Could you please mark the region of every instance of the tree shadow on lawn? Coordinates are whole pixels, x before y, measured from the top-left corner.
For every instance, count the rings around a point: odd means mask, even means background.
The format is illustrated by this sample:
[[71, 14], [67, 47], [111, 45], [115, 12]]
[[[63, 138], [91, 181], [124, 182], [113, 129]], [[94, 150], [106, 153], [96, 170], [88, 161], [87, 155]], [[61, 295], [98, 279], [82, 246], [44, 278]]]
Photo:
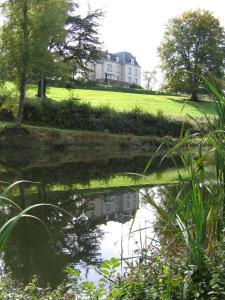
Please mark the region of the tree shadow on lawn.
[[186, 98], [181, 99], [167, 98], [170, 100], [174, 102], [178, 103], [185, 106], [184, 107], [184, 108], [191, 107], [196, 108], [196, 112], [199, 112], [200, 114], [199, 110], [204, 114], [211, 115], [215, 115], [216, 113], [215, 103], [206, 100], [202, 100], [198, 102], [196, 102], [189, 100]]

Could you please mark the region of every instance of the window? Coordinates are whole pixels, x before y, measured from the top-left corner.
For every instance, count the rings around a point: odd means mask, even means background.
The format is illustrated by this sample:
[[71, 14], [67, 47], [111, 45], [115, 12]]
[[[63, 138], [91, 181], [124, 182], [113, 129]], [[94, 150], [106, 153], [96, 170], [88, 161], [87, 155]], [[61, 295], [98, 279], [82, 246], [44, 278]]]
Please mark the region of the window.
[[119, 57], [116, 57], [116, 62], [119, 63], [120, 59], [119, 61]]
[[138, 80], [139, 79], [135, 78], [135, 84], [138, 84]]
[[120, 73], [120, 65], [118, 65], [117, 68], [117, 73]]
[[112, 64], [107, 64], [107, 71], [112, 72]]
[[107, 60], [110, 60], [110, 56], [111, 55], [107, 54]]
[[131, 78], [132, 77], [128, 76], [128, 82], [131, 83]]
[[131, 74], [131, 70], [132, 72], [131, 67], [129, 67], [128, 72], [128, 74], [132, 75]]
[[134, 59], [132, 57], [131, 62], [131, 64], [134, 65]]
[[138, 76], [138, 69], [136, 67], [135, 71], [135, 75]]
[[111, 210], [111, 206], [110, 203], [106, 203], [106, 210], [109, 211]]
[[107, 70], [108, 72], [112, 72], [112, 65], [111, 64], [107, 64]]
[[120, 80], [120, 78], [121, 77], [117, 76], [117, 80]]

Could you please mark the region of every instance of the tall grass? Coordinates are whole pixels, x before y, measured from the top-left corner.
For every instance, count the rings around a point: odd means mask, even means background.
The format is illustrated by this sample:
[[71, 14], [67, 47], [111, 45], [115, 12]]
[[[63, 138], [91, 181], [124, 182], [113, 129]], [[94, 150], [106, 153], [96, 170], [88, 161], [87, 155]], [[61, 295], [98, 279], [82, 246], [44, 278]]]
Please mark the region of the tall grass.
[[[206, 84], [213, 94], [217, 112], [217, 116], [212, 120], [205, 116], [209, 130], [206, 134], [186, 135], [181, 137], [177, 145], [172, 149], [168, 151], [167, 155], [173, 155], [176, 151], [182, 147], [181, 156], [183, 164], [189, 175], [188, 180], [183, 177], [178, 170], [179, 178], [176, 194], [168, 192], [166, 196], [168, 203], [169, 209], [161, 203], [157, 203], [147, 195], [145, 199], [155, 208], [166, 227], [170, 227], [182, 240], [185, 247], [187, 263], [195, 265], [197, 274], [203, 274], [206, 259], [215, 255], [218, 246], [222, 240], [225, 223], [224, 219], [225, 215], [225, 98], [206, 80]], [[199, 144], [197, 153], [193, 153], [189, 146], [190, 142], [197, 138]], [[209, 165], [211, 169], [209, 173]]]

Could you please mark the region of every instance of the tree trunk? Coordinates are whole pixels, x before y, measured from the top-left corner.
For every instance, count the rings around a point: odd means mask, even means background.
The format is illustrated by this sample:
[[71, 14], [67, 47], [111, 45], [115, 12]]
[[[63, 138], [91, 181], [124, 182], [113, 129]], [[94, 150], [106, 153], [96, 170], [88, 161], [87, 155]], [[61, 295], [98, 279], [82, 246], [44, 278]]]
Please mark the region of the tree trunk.
[[20, 130], [23, 118], [24, 104], [25, 103], [26, 91], [27, 71], [29, 50], [28, 49], [28, 4], [27, 0], [23, 0], [22, 9], [22, 25], [21, 23], [22, 29], [22, 40], [23, 38], [21, 53], [22, 54], [21, 65], [20, 79], [19, 90], [20, 95], [19, 98], [19, 107], [15, 126], [16, 130]]
[[40, 98], [46, 98], [46, 92], [47, 86], [47, 82], [45, 77], [43, 77], [38, 83], [38, 90], [37, 97]]
[[197, 90], [193, 90], [191, 96], [191, 101], [193, 101], [198, 102], [199, 100], [197, 92]]
[[16, 122], [15, 126], [18, 131], [19, 129], [20, 131], [23, 118], [24, 105], [25, 101], [26, 91], [26, 68], [24, 68], [24, 70], [22, 72], [21, 77], [19, 90], [20, 94], [19, 99], [19, 104], [18, 113], [17, 115]]

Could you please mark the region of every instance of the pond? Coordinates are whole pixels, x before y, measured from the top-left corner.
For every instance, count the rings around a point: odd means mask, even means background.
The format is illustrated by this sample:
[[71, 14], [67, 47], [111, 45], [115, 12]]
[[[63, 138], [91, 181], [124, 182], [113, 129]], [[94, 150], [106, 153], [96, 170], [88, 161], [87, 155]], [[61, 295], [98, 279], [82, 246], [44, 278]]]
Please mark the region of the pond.
[[[112, 155], [101, 153], [64, 153], [2, 152], [0, 162], [0, 180], [6, 182], [1, 184], [2, 190], [10, 183], [20, 180], [30, 180], [35, 183], [23, 183], [12, 189], [10, 193], [10, 198], [23, 208], [36, 203], [48, 203], [59, 206], [69, 213], [50, 207], [43, 207], [33, 210], [32, 214], [41, 219], [48, 227], [50, 235], [39, 221], [31, 219], [22, 219], [15, 228], [7, 243], [0, 262], [2, 273], [10, 271], [14, 279], [22, 283], [28, 283], [34, 275], [38, 275], [39, 285], [45, 287], [48, 283], [54, 288], [66, 278], [65, 269], [68, 264], [80, 269], [84, 278], [95, 281], [97, 277], [95, 269], [101, 261], [112, 257], [125, 258], [132, 260], [136, 258], [136, 250], [145, 248], [154, 233], [154, 226], [155, 214], [149, 204], [142, 198], [147, 194], [159, 199], [161, 191], [159, 186], [176, 181], [177, 175], [173, 162], [167, 160], [160, 163], [161, 157], [156, 158], [144, 177], [139, 177], [136, 173], [142, 173], [151, 155], [129, 155], [125, 152]], [[2, 224], [18, 212], [15, 207], [5, 203], [1, 203], [0, 216]]]

